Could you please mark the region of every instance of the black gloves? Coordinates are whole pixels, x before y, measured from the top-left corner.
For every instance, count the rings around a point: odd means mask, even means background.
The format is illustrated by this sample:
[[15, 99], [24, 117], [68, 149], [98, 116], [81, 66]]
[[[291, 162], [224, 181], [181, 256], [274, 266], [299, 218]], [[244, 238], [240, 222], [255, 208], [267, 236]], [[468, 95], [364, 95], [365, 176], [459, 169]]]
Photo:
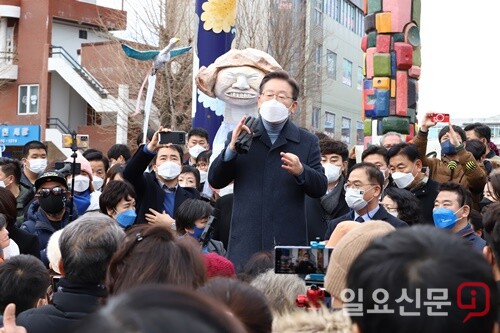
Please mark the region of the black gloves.
[[244, 130], [239, 135], [235, 144], [235, 149], [238, 154], [244, 154], [248, 153], [249, 150], [252, 142], [253, 134], [258, 126], [259, 120], [258, 118], [253, 118], [255, 117], [248, 116], [245, 121], [245, 125], [249, 128], [252, 133], [250, 134]]

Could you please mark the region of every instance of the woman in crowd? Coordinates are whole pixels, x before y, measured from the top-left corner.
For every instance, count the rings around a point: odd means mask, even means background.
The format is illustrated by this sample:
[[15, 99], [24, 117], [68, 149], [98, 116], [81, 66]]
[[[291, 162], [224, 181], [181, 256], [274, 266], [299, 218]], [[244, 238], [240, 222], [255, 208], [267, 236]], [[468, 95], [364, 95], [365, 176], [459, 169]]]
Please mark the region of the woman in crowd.
[[22, 254], [30, 254], [38, 258], [40, 257], [39, 242], [37, 236], [29, 233], [24, 230], [18, 228], [15, 224], [16, 223], [17, 211], [16, 207], [17, 203], [13, 194], [5, 188], [0, 188], [0, 213], [5, 215], [7, 224], [6, 227], [6, 231], [8, 231], [9, 236], [19, 248], [19, 252]]
[[212, 150], [208, 150], [200, 153], [196, 159], [196, 167], [199, 171], [200, 175], [200, 184], [198, 188], [199, 191], [202, 192], [206, 181], [208, 176], [208, 169], [210, 158], [212, 154]]
[[[86, 158], [79, 154], [78, 155], [75, 162], [80, 164], [80, 172], [75, 175], [74, 182], [72, 178], [71, 171], [65, 174], [69, 190], [74, 185], [74, 193], [73, 200], [78, 212], [78, 216], [82, 216], [85, 212], [96, 211], [99, 209], [99, 199], [100, 191], [95, 191], [93, 185], [93, 171], [90, 163]], [[73, 162], [73, 158], [68, 158], [65, 162]]]
[[194, 167], [188, 165], [184, 165], [181, 170], [181, 172], [178, 179], [179, 186], [184, 187], [198, 188], [200, 183], [200, 174], [198, 170]]
[[[179, 207], [175, 213], [175, 220], [177, 232], [180, 236], [186, 236], [188, 235], [199, 241], [211, 215], [212, 215], [213, 209], [208, 202], [197, 199], [186, 199]], [[214, 252], [220, 255], [224, 256], [226, 253], [222, 242], [211, 239], [203, 245], [203, 252]]]
[[123, 181], [111, 180], [104, 189], [99, 199], [99, 204], [101, 212], [116, 220], [121, 227], [125, 229], [133, 225], [137, 215], [135, 210], [136, 196], [133, 186], [128, 181]]
[[270, 333], [272, 329], [272, 325], [273, 317], [266, 298], [264, 294], [255, 288], [243, 282], [237, 280], [226, 278], [214, 278], [207, 282], [207, 284], [199, 289], [200, 292], [208, 296], [212, 299], [219, 301], [224, 304], [229, 308], [231, 314], [241, 321], [245, 327], [248, 333]]
[[[419, 204], [419, 200], [409, 191], [404, 189], [400, 189], [395, 187], [387, 187], [385, 190], [385, 195], [381, 203], [388, 213], [396, 217], [401, 220], [405, 221], [410, 226], [415, 224], [422, 223], [421, 218], [421, 210]], [[426, 221], [429, 223], [433, 221]]]
[[151, 226], [144, 223], [127, 230], [125, 239], [111, 260], [107, 273], [106, 280], [107, 291], [111, 294], [117, 294], [136, 286], [148, 284], [168, 284], [177, 285], [189, 289], [195, 289], [204, 284], [206, 280], [206, 270], [203, 257], [191, 238], [178, 238], [169, 230], [160, 226]]

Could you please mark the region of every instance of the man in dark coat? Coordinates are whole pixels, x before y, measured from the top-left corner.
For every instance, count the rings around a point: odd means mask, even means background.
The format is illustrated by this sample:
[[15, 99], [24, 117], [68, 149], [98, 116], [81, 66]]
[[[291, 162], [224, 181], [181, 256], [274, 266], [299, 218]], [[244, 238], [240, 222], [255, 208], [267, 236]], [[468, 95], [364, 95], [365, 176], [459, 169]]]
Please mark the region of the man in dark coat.
[[69, 198], [70, 194], [66, 180], [63, 174], [57, 171], [46, 171], [35, 182], [36, 194], [35, 199], [28, 208], [27, 219], [19, 228], [38, 237], [40, 254], [40, 258], [47, 264], [46, 249], [49, 238], [54, 232], [63, 228], [68, 225], [71, 221], [77, 218], [78, 214], [75, 205], [73, 208], [73, 214], [71, 218], [69, 212], [70, 201]]
[[326, 194], [319, 198], [314, 198], [306, 197], [307, 224], [309, 241], [315, 241], [317, 238], [322, 239], [326, 230], [328, 221], [346, 214], [350, 210], [345, 201], [345, 194], [344, 185], [346, 180], [345, 176], [348, 162], [348, 148], [346, 144], [340, 141], [328, 139], [320, 140], [321, 162], [325, 170], [325, 173], [328, 180], [328, 188]]
[[87, 315], [97, 310], [101, 303], [101, 299], [107, 295], [106, 289], [103, 285], [105, 279], [107, 267], [113, 255], [124, 238], [124, 232], [114, 220], [100, 213], [100, 215], [84, 216], [66, 227], [62, 233], [59, 241], [61, 253], [60, 269], [63, 276], [60, 280], [52, 299], [52, 304], [22, 312], [17, 318], [17, 324], [26, 328], [29, 333], [47, 333], [70, 332], [74, 331], [74, 326]]
[[345, 215], [328, 222], [328, 227], [325, 236], [325, 240], [328, 240], [338, 224], [344, 221], [356, 221], [361, 223], [372, 220], [381, 220], [390, 224], [396, 228], [408, 226], [406, 222], [402, 221], [388, 213], [380, 203], [379, 205], [379, 200], [384, 183], [384, 176], [374, 164], [366, 162], [355, 164], [349, 172], [348, 179], [345, 185], [346, 192], [345, 197], [346, 203], [353, 210]]
[[228, 249], [228, 257], [239, 270], [254, 253], [264, 250], [271, 250], [276, 245], [307, 245], [307, 232], [305, 210], [305, 194], [317, 199], [326, 193], [327, 181], [321, 163], [318, 138], [305, 130], [299, 128], [289, 120], [289, 114], [294, 112], [298, 105], [298, 85], [285, 71], [267, 73], [260, 85], [258, 102], [260, 117], [251, 138], [251, 145], [247, 154], [236, 153], [235, 146], [241, 131], [252, 132], [244, 125], [245, 116], [231, 134], [225, 148], [215, 160], [209, 170], [209, 183], [215, 188], [222, 188], [234, 181], [233, 211]]
[[[199, 193], [196, 189], [190, 188], [183, 188], [178, 185], [178, 177], [181, 171], [183, 151], [181, 146], [170, 144], [159, 144], [159, 131], [156, 131], [148, 145], [141, 145], [135, 154], [128, 162], [123, 172], [124, 178], [133, 185], [137, 196], [136, 210], [137, 216], [135, 223], [146, 223], [163, 225], [171, 228], [175, 230], [175, 222], [173, 218], [174, 214], [177, 209], [186, 199], [193, 198], [199, 198]], [[144, 172], [153, 160], [152, 172]]]
[[406, 189], [413, 193], [420, 203], [422, 214], [421, 213], [420, 223], [430, 224], [434, 225], [433, 220], [432, 213], [434, 206], [434, 202], [438, 193], [439, 184], [425, 175], [422, 171], [423, 165], [417, 147], [413, 144], [402, 143], [392, 147], [388, 152], [390, 170], [391, 170], [393, 182], [398, 188]]

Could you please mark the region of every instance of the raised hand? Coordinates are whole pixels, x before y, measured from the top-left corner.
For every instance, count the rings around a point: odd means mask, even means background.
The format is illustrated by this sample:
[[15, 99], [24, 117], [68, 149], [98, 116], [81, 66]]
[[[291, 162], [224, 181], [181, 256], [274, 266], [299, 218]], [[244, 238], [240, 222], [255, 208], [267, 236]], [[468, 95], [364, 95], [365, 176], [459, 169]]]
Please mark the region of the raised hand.
[[229, 145], [229, 149], [233, 150], [231, 151], [236, 151], [235, 146], [237, 140], [241, 132], [244, 131], [249, 132], [247, 133], [252, 134], [251, 130], [245, 124], [247, 117], [248, 116], [244, 116], [237, 125], [234, 129], [232, 133], [231, 141]]
[[281, 152], [280, 155], [281, 155], [281, 159], [283, 163], [282, 168], [287, 171], [291, 174], [295, 176], [298, 176], [303, 172], [304, 168], [301, 162], [300, 161], [299, 157], [294, 154], [290, 153]]

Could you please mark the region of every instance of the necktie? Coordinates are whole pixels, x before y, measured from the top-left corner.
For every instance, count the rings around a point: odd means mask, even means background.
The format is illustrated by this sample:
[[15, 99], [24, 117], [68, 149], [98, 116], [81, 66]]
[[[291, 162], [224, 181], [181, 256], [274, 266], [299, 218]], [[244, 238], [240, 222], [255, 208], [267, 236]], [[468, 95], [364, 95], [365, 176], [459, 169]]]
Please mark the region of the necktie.
[[364, 222], [364, 220], [362, 216], [358, 216], [355, 220], [355, 221], [360, 222]]

